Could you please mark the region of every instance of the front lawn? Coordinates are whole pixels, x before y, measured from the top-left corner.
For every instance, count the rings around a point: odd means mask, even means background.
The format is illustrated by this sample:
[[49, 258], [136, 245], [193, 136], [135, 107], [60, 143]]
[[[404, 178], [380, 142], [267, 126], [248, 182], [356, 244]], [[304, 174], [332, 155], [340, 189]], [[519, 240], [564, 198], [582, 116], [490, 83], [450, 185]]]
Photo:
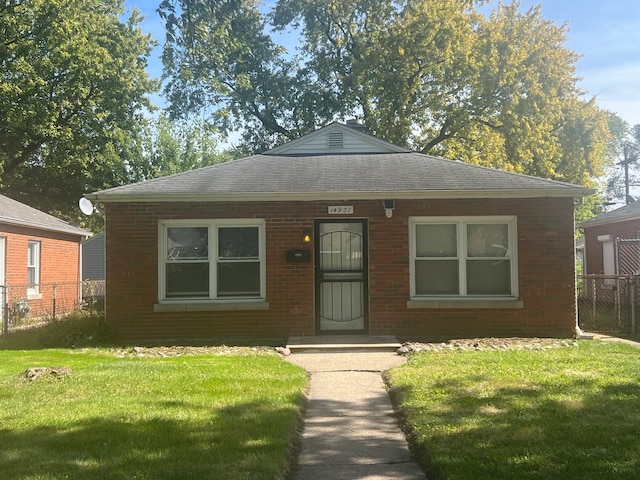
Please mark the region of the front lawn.
[[404, 417], [405, 427], [409, 433], [414, 451], [430, 479], [462, 480], [499, 479], [577, 479], [637, 479], [640, 471], [640, 350], [617, 342], [581, 341], [577, 345], [539, 350], [439, 351], [414, 354], [407, 364], [389, 372], [387, 380]]
[[[282, 479], [288, 470], [292, 443], [296, 438], [307, 377], [303, 370], [281, 360], [277, 355], [245, 349], [231, 352], [226, 348], [210, 349], [203, 354], [191, 349], [86, 349], [0, 350], [0, 478], [25, 480], [90, 479]], [[71, 376], [30, 381], [19, 374], [28, 368], [41, 366], [68, 367], [72, 372]]]

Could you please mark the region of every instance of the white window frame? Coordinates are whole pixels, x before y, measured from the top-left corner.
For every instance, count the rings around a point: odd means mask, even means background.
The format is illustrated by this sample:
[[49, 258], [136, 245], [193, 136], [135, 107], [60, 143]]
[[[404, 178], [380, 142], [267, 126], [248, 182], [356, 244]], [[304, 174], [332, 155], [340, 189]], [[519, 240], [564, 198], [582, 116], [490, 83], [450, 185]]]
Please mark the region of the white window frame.
[[[458, 217], [409, 217], [410, 268], [410, 294], [412, 300], [434, 300], [439, 299], [450, 300], [454, 299], [459, 300], [500, 300], [507, 299], [512, 300], [518, 298], [518, 293], [517, 222], [517, 216], [462, 216]], [[484, 224], [507, 224], [509, 250], [508, 255], [510, 262], [510, 294], [504, 295], [470, 295], [466, 294], [467, 282], [466, 274], [467, 244], [466, 225]], [[417, 258], [416, 253], [416, 226], [421, 225], [451, 225], [456, 224], [459, 294], [441, 295], [435, 295], [416, 294], [416, 281], [415, 266]]]
[[[265, 301], [266, 281], [265, 230], [265, 219], [197, 219], [185, 220], [165, 220], [159, 222], [158, 233], [158, 299], [161, 304], [190, 304], [260, 302]], [[176, 297], [166, 298], [166, 274], [168, 229], [174, 227], [208, 227], [209, 296], [205, 297]], [[222, 227], [256, 227], [258, 231], [258, 260], [260, 264], [260, 295], [225, 297], [217, 297], [218, 229]]]
[[[39, 292], [41, 268], [41, 242], [36, 240], [29, 240], [27, 246], [27, 296], [37, 296]], [[31, 283], [29, 281], [29, 273], [32, 269], [34, 273], [35, 282]], [[34, 264], [30, 263], [32, 258], [34, 259]], [[34, 248], [36, 252], [31, 252], [32, 248]]]

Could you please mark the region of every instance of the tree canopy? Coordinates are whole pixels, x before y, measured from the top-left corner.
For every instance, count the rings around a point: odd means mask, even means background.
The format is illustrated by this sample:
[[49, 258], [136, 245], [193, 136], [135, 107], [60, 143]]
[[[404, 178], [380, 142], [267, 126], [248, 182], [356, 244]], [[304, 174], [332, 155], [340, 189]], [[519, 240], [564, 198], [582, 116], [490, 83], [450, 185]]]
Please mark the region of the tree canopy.
[[31, 0], [19, 2], [0, 2], [0, 192], [50, 213], [61, 213], [68, 218], [76, 210], [79, 197], [86, 192], [117, 185], [127, 181], [126, 160], [138, 154], [137, 140], [146, 110], [150, 108], [149, 94], [158, 88], [157, 83], [146, 74], [147, 59], [154, 42], [138, 28], [141, 17], [134, 11], [126, 22], [120, 18], [124, 12], [122, 0]]
[[146, 123], [140, 138], [141, 153], [127, 162], [127, 168], [131, 181], [141, 181], [191, 170], [227, 161], [242, 156], [242, 152], [229, 149], [222, 152], [218, 152], [217, 132], [211, 130], [209, 126], [197, 120], [186, 122], [172, 121], [163, 114], [156, 119]]
[[[608, 139], [607, 115], [578, 89], [574, 65], [580, 56], [564, 47], [567, 26], [557, 26], [542, 16], [539, 7], [521, 13], [519, 2], [499, 5], [488, 15], [479, 9], [486, 2], [469, 0], [278, 0], [268, 12], [254, 0], [163, 0], [159, 10], [166, 22], [167, 36], [163, 57], [171, 115], [178, 116], [199, 112], [223, 130], [242, 129], [245, 141], [254, 152], [299, 136], [331, 120], [358, 117], [364, 119], [368, 133], [421, 152], [563, 181], [588, 184], [603, 173]], [[278, 32], [293, 32], [299, 40], [296, 52], [288, 52], [274, 40]]]

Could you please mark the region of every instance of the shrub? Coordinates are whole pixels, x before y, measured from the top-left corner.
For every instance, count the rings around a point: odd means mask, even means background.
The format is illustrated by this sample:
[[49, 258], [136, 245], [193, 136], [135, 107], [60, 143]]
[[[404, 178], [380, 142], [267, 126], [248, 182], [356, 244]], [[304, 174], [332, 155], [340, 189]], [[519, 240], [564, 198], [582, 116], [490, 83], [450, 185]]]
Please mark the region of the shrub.
[[87, 315], [79, 312], [71, 315], [62, 320], [50, 323], [38, 330], [39, 343], [43, 346], [50, 348], [66, 348], [96, 346], [106, 346], [114, 344], [116, 341], [115, 333], [111, 327], [107, 325], [103, 317]]

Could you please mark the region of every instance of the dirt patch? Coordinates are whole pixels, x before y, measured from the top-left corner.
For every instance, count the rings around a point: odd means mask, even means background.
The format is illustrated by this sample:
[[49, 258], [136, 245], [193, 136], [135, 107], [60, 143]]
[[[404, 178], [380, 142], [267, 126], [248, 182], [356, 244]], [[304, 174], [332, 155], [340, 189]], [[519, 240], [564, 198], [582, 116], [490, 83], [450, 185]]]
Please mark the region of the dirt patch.
[[20, 375], [32, 382], [47, 378], [48, 379], [60, 379], [66, 377], [72, 376], [72, 370], [66, 367], [30, 367]]

